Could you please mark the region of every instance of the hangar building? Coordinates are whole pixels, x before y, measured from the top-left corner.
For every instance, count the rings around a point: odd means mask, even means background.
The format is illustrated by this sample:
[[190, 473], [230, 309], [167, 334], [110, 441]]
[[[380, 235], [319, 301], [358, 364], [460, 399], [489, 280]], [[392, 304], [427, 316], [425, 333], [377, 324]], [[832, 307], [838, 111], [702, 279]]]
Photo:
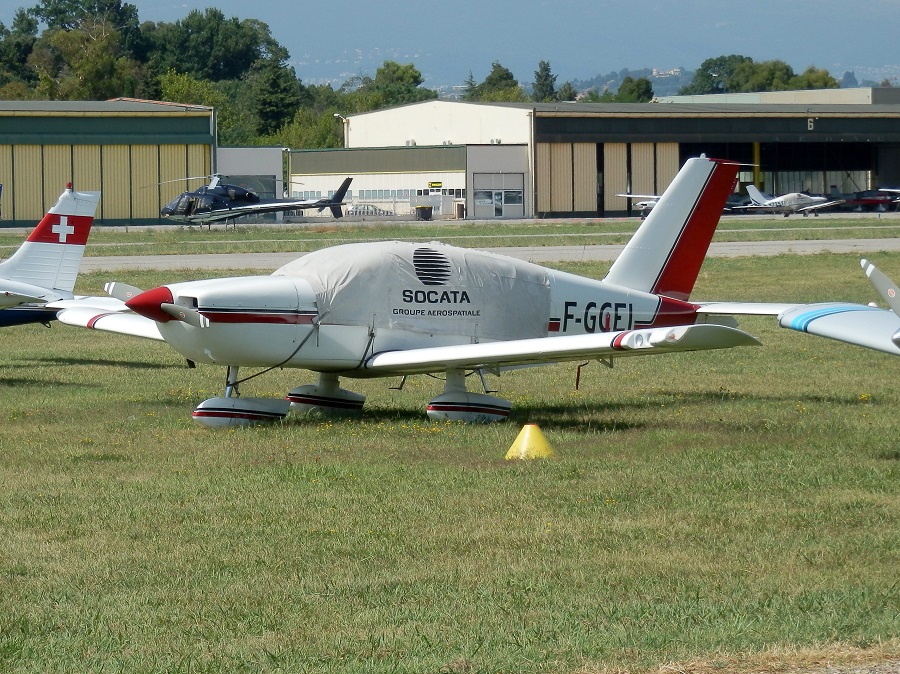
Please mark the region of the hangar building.
[[105, 224], [159, 222], [159, 207], [189, 187], [185, 178], [191, 176], [207, 176], [212, 172], [216, 142], [215, 111], [210, 107], [122, 99], [105, 102], [0, 101], [0, 226], [33, 225], [56, 200], [69, 181], [76, 189], [102, 192], [97, 219]]
[[627, 214], [629, 203], [620, 193], [661, 194], [687, 158], [703, 153], [749, 164], [739, 177], [743, 184], [754, 182], [766, 191], [855, 192], [879, 186], [900, 186], [900, 89], [843, 89], [808, 92], [782, 92], [726, 98], [661, 99], [652, 104], [594, 104], [572, 103], [534, 104], [431, 101], [335, 119], [344, 126], [344, 150], [291, 151], [291, 191], [293, 195], [327, 196], [347, 174], [354, 176], [352, 199], [400, 214], [403, 204], [430, 197], [443, 214], [478, 218], [539, 217], [592, 217]]

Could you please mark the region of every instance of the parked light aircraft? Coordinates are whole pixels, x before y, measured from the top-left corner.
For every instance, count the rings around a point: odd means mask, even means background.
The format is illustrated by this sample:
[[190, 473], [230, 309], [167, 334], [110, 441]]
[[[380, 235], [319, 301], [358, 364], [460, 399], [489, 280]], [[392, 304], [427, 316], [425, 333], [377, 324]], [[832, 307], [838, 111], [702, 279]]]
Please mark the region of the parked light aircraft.
[[[307, 254], [268, 275], [173, 283], [143, 292], [118, 283], [108, 284], [107, 292], [124, 300], [129, 313], [69, 306], [58, 314], [63, 323], [165, 341], [192, 362], [225, 366], [225, 395], [201, 402], [192, 417], [206, 426], [226, 426], [284, 418], [289, 410], [359, 411], [365, 397], [340, 387], [340, 378], [399, 377], [416, 374], [445, 373], [444, 391], [426, 405], [429, 418], [480, 422], [506, 419], [511, 402], [466, 389], [466, 372], [499, 374], [506, 367], [756, 345], [755, 338], [727, 324], [717, 324], [689, 298], [726, 199], [734, 186], [738, 165], [702, 157], [688, 160], [601, 282], [496, 254], [433, 243], [382, 242], [341, 245]], [[296, 387], [283, 400], [239, 397], [239, 367], [300, 368], [319, 372], [317, 383]]]
[[863, 211], [884, 212], [894, 204], [895, 197], [890, 194], [891, 189], [876, 189], [866, 190], [849, 193], [841, 193], [836, 186], [832, 186], [830, 193], [830, 198], [839, 201], [842, 209], [857, 211], [861, 212]]
[[37, 322], [47, 324], [56, 317], [57, 310], [45, 307], [47, 302], [71, 298], [86, 244], [100, 197], [100, 192], [75, 192], [70, 183], [54, 205], [49, 210], [24, 242], [10, 258], [0, 264], [0, 326], [9, 326]]
[[311, 209], [322, 210], [328, 207], [336, 219], [342, 217], [343, 200], [353, 179], [348, 177], [331, 198], [303, 199], [277, 199], [263, 200], [254, 192], [238, 186], [222, 184], [219, 176], [213, 176], [209, 184], [190, 192], [184, 192], [161, 209], [160, 213], [163, 217], [178, 221], [203, 224], [227, 220], [251, 214], [256, 214]]
[[619, 197], [624, 197], [632, 201], [632, 206], [638, 209], [642, 219], [656, 206], [659, 200], [659, 195], [648, 195], [624, 193], [615, 194]]
[[818, 210], [843, 203], [843, 200], [831, 200], [822, 196], [813, 196], [802, 193], [790, 193], [776, 197], [763, 193], [755, 186], [751, 184], [746, 187], [752, 203], [745, 206], [735, 206], [734, 209], [753, 210], [775, 213], [783, 213], [786, 218], [792, 213], [800, 213], [805, 217], [811, 212], [817, 216]]

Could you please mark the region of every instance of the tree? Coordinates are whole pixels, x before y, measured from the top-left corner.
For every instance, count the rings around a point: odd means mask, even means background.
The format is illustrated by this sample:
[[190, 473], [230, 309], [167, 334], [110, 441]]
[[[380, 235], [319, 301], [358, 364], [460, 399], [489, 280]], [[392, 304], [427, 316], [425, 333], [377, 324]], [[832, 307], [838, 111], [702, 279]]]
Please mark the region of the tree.
[[840, 83], [826, 70], [817, 68], [810, 66], [802, 73], [794, 77], [789, 83], [790, 89], [815, 89], [840, 88]]
[[28, 62], [35, 70], [39, 79], [37, 90], [38, 97], [53, 100], [101, 100], [126, 95], [134, 95], [141, 77], [139, 64], [126, 56], [120, 56], [120, 34], [109, 23], [86, 18], [79, 27], [68, 30], [60, 28], [45, 31], [30, 55]]
[[298, 149], [309, 148], [338, 148], [343, 146], [343, 127], [338, 124], [333, 116], [333, 111], [329, 114], [317, 112], [308, 108], [301, 108], [295, 115], [293, 120], [267, 139], [272, 144]]
[[462, 96], [462, 100], [474, 100], [477, 89], [477, 84], [474, 78], [472, 71], [470, 70], [467, 78], [464, 84], [464, 90]]
[[793, 69], [785, 62], [780, 60], [773, 60], [759, 63], [755, 63], [751, 61], [746, 61], [737, 65], [727, 83], [727, 91], [735, 92], [785, 91], [790, 89], [790, 82], [794, 75]]
[[34, 73], [27, 65], [27, 60], [32, 51], [37, 40], [38, 26], [37, 20], [32, 17], [23, 9], [19, 9], [15, 14], [11, 29], [8, 29], [0, 22], [0, 85], [4, 85], [17, 83], [27, 86], [34, 86], [37, 80]]
[[727, 56], [721, 56], [704, 60], [696, 71], [690, 84], [679, 91], [679, 95], [701, 95], [727, 92], [732, 90], [729, 86], [735, 69], [741, 64], [753, 62], [752, 58], [739, 55], [731, 55]]
[[578, 95], [578, 91], [570, 81], [566, 81], [560, 88], [557, 93], [557, 100], [566, 102], [575, 101]]
[[401, 65], [393, 61], [385, 61], [382, 66], [377, 69], [375, 77], [368, 86], [372, 92], [379, 97], [383, 105], [392, 106], [428, 100], [437, 99], [437, 93], [433, 90], [421, 88], [424, 79], [420, 71], [411, 64]]
[[139, 39], [138, 11], [135, 5], [119, 0], [41, 0], [36, 6], [30, 9], [29, 13], [47, 25], [49, 30], [58, 29], [69, 31], [79, 28], [86, 21], [95, 24], [106, 24], [114, 28], [119, 35], [118, 47], [125, 55], [134, 56], [134, 48]]
[[172, 24], [159, 24], [147, 26], [145, 34], [149, 42], [147, 59], [151, 61], [154, 71], [160, 73], [172, 70], [188, 74], [195, 78], [216, 81], [236, 79], [246, 74], [257, 60], [270, 54], [272, 50], [272, 37], [261, 33], [261, 22], [254, 20], [241, 21], [233, 17], [228, 20], [220, 10], [208, 7], [204, 12], [193, 10], [182, 20]]
[[652, 84], [648, 78], [642, 78], [634, 79], [630, 76], [626, 76], [620, 85], [617, 93], [615, 97], [615, 102], [626, 103], [643, 103], [651, 101], [653, 96]]
[[532, 92], [532, 99], [536, 102], [551, 102], [557, 100], [557, 93], [555, 89], [555, 83], [557, 76], [552, 74], [549, 62], [542, 59], [538, 64], [538, 68], [534, 74], [535, 78], [533, 83]]
[[302, 84], [297, 78], [293, 67], [288, 66], [274, 55], [264, 60], [258, 61], [252, 70], [247, 84], [253, 95], [253, 111], [258, 121], [256, 129], [259, 135], [271, 135], [292, 118], [306, 98], [309, 103], [309, 96]]
[[234, 105], [234, 92], [228, 90], [227, 84], [215, 83], [195, 78], [189, 75], [171, 70], [160, 77], [161, 93], [161, 100], [166, 101], [207, 106], [216, 110], [218, 136], [221, 145], [250, 144], [255, 138], [253, 123], [248, 121], [248, 114], [239, 107]]
[[510, 71], [498, 62], [493, 62], [491, 71], [482, 83], [476, 86], [471, 96], [467, 95], [464, 100], [491, 101], [495, 102], [524, 101], [528, 100], [518, 82]]

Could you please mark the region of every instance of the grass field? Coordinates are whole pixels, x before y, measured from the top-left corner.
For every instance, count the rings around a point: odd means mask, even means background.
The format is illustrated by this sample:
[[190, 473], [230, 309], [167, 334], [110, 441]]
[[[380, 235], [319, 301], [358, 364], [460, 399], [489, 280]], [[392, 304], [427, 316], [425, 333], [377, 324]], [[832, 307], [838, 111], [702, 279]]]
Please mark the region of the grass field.
[[[897, 359], [882, 354], [782, 330], [770, 318], [741, 321], [765, 346], [726, 351], [623, 360], [611, 370], [595, 363], [584, 369], [576, 392], [574, 365], [520, 370], [491, 381], [515, 406], [509, 423], [484, 427], [428, 422], [422, 410], [442, 383], [420, 376], [397, 392], [394, 381], [345, 381], [345, 386], [370, 396], [359, 419], [329, 421], [291, 417], [277, 426], [214, 432], [193, 425], [189, 411], [203, 398], [221, 394], [224, 372], [206, 365], [190, 371], [166, 345], [56, 326], [5, 328], [0, 353], [0, 672], [526, 672], [791, 671], [831, 663], [900, 660], [900, 468]], [[695, 294], [697, 298], [792, 301], [876, 299], [854, 256], [828, 255], [707, 260]], [[524, 423], [537, 423], [558, 454], [554, 460], [509, 463], [503, 457]], [[244, 395], [279, 395], [314, 376], [304, 371], [278, 371], [249, 383]], [[147, 288], [173, 278], [147, 272], [117, 279]], [[886, 273], [900, 278], [900, 254], [872, 256]], [[78, 292], [97, 293], [106, 277], [95, 274], [80, 278]], [[600, 277], [606, 265], [568, 264], [560, 268]]]
[[[400, 223], [392, 221], [355, 223], [327, 221], [320, 224], [302, 225], [215, 227], [189, 227], [177, 226], [116, 228], [94, 227], [86, 252], [87, 256], [243, 252], [307, 252], [335, 244], [377, 240], [441, 241], [465, 247], [533, 246], [621, 244], [628, 240], [640, 224], [638, 217], [613, 219], [504, 221], [500, 222], [444, 221]], [[900, 213], [886, 213], [879, 215], [855, 214], [851, 216], [832, 214], [814, 217], [725, 216], [720, 223], [714, 241], [792, 240], [866, 238], [894, 238], [900, 236]], [[21, 244], [23, 233], [0, 230], [0, 256], [5, 257]]]

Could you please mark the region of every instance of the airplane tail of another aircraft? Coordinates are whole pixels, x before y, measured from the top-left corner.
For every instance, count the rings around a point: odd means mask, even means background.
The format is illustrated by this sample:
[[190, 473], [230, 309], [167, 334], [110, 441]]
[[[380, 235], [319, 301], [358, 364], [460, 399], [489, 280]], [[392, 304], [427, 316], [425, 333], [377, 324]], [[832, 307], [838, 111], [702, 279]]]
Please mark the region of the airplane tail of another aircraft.
[[771, 196], [761, 192], [754, 184], [748, 184], [746, 188], [749, 196], [754, 205], [760, 206], [763, 205], [772, 198]]
[[688, 160], [611, 267], [603, 281], [645, 292], [649, 292], [686, 301], [692, 290], [728, 196], [733, 191], [739, 164], [701, 157]]
[[26, 240], [10, 258], [0, 264], [0, 278], [50, 289], [54, 289], [70, 293], [74, 288], [86, 244], [100, 198], [100, 192], [75, 192], [70, 183], [55, 205], [51, 207]]
[[343, 217], [343, 212], [341, 206], [352, 181], [352, 177], [347, 177], [343, 182], [338, 190], [336, 191], [331, 200], [334, 204], [329, 207], [334, 217], [339, 218]]

